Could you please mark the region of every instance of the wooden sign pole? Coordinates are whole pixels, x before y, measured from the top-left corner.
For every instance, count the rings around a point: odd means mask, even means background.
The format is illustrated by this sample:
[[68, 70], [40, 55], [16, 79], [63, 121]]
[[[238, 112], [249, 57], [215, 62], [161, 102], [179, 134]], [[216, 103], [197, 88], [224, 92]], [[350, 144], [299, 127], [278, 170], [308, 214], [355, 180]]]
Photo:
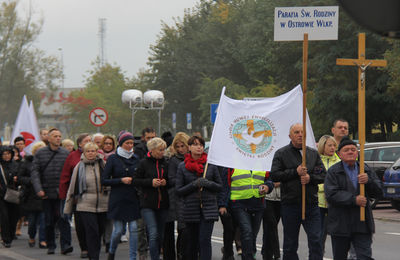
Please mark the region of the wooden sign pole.
[[[360, 149], [359, 158], [360, 165], [359, 169], [359, 173], [364, 173], [364, 156], [365, 134], [365, 71], [369, 66], [374, 67], [385, 67], [387, 64], [386, 60], [366, 60], [365, 49], [365, 33], [360, 33], [358, 37], [358, 59], [337, 59], [336, 63], [337, 65], [352, 66], [358, 66], [358, 132]], [[360, 221], [365, 221], [365, 207], [360, 207]], [[365, 189], [364, 184], [360, 184], [360, 195], [365, 197]]]
[[[308, 33], [304, 33], [303, 44], [303, 82], [302, 86], [303, 92], [303, 125], [302, 146], [302, 166], [306, 168], [306, 116], [307, 94], [307, 74], [308, 52]], [[305, 220], [305, 216], [306, 188], [305, 184], [302, 184], [302, 220]]]

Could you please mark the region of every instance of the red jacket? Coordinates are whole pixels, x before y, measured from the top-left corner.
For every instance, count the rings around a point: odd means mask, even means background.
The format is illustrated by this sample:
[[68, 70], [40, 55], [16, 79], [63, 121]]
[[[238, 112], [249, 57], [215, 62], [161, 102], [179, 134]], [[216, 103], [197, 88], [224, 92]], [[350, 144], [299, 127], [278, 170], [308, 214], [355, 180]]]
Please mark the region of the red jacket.
[[71, 152], [68, 156], [64, 164], [62, 172], [60, 177], [59, 190], [59, 198], [65, 200], [68, 190], [72, 174], [75, 167], [80, 161], [81, 156], [82, 152], [79, 148], [78, 150]]

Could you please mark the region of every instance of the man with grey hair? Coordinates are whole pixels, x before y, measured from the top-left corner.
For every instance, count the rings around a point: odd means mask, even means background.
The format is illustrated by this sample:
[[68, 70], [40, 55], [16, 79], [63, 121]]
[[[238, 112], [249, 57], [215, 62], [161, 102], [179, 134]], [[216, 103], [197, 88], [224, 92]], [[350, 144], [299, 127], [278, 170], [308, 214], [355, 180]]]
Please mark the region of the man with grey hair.
[[[298, 249], [298, 239], [300, 228], [302, 224], [308, 238], [309, 259], [316, 260], [322, 260], [323, 256], [320, 240], [320, 214], [318, 204], [318, 184], [324, 182], [326, 171], [318, 153], [315, 149], [306, 147], [306, 166], [302, 166], [302, 156], [303, 128], [302, 124], [298, 123], [291, 126], [289, 136], [291, 141], [288, 145], [281, 148], [274, 154], [271, 171], [272, 182], [281, 182], [281, 212], [284, 236], [283, 249], [283, 260], [289, 260], [298, 259], [297, 251]], [[302, 185], [306, 186], [306, 194], [305, 198], [306, 202], [305, 220], [302, 220]]]

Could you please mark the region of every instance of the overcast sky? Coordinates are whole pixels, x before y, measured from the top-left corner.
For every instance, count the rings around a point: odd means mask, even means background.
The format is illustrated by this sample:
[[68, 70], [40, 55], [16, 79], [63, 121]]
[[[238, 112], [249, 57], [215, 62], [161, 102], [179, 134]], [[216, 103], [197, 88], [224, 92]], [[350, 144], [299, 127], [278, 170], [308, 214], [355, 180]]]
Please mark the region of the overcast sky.
[[50, 55], [56, 55], [61, 57], [60, 47], [63, 53], [64, 61], [65, 87], [82, 87], [86, 72], [92, 68], [91, 63], [99, 55], [100, 43], [98, 34], [99, 30], [99, 18], [106, 18], [105, 55], [109, 63], [119, 65], [129, 78], [137, 74], [140, 68], [145, 68], [151, 44], [155, 44], [158, 35], [161, 31], [161, 20], [169, 25], [173, 24], [173, 17], [183, 17], [185, 9], [194, 7], [199, 0], [19, 0], [19, 10], [22, 17], [26, 16], [29, 4], [32, 4], [36, 20], [43, 16], [44, 20], [43, 31], [35, 45]]

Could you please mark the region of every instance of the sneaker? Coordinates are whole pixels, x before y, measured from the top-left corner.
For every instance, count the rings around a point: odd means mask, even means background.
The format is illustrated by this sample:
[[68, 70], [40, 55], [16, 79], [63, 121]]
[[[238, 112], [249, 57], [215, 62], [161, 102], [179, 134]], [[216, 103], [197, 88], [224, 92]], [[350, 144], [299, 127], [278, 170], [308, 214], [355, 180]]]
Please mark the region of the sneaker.
[[52, 255], [50, 254], [55, 254], [55, 249], [53, 248], [48, 248], [47, 254]]
[[128, 239], [126, 235], [122, 235], [120, 241], [123, 242], [127, 242], [128, 240]]

